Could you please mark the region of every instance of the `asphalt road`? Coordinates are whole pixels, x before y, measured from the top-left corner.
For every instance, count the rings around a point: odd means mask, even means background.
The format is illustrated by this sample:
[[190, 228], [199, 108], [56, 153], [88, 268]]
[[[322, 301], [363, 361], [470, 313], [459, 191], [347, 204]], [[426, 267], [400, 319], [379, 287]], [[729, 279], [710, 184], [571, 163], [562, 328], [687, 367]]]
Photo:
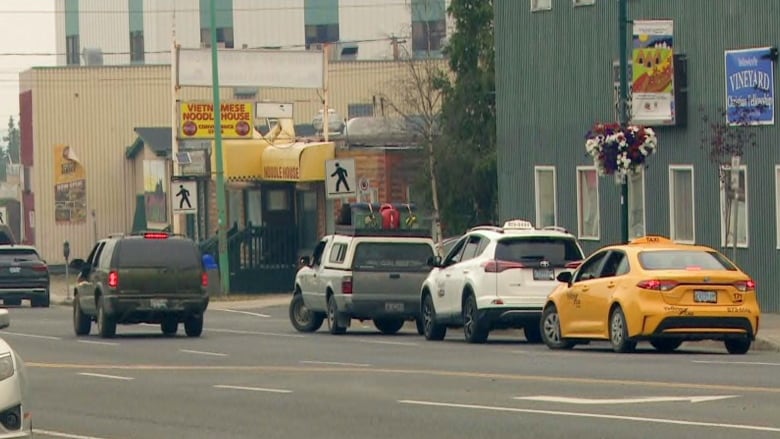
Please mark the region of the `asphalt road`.
[[182, 335], [166, 339], [155, 326], [120, 326], [116, 339], [76, 338], [72, 333], [69, 308], [56, 306], [49, 309], [11, 308], [11, 326], [0, 334], [16, 348], [28, 366], [36, 438], [105, 439], [156, 438], [448, 438], [650, 438], [663, 437], [708, 438], [780, 438], [780, 353], [752, 352], [744, 356], [729, 356], [720, 345], [684, 345], [681, 352], [664, 355], [641, 343], [638, 354], [616, 355], [603, 344], [584, 345], [571, 352], [555, 352], [506, 335], [492, 336], [486, 345], [466, 345], [459, 331], [451, 330], [444, 342], [427, 342], [410, 327], [397, 336], [381, 336], [371, 325], [354, 322], [346, 336], [331, 336], [323, 329], [314, 334], [297, 334], [288, 323], [286, 307], [233, 311], [208, 311], [203, 338], [191, 339]]

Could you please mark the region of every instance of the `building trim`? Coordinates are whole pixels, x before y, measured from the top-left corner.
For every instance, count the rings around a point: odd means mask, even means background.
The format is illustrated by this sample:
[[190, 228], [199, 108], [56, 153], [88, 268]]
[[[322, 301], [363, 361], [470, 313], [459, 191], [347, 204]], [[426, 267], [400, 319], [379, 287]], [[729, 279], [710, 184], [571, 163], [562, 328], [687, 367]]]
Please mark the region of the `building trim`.
[[[695, 192], [696, 188], [695, 179], [695, 171], [693, 165], [669, 165], [668, 168], [669, 190], [669, 212], [670, 238], [679, 243], [694, 244], [696, 240]], [[674, 216], [674, 194], [673, 173], [676, 171], [690, 171], [691, 175], [691, 206], [690, 206], [692, 218], [692, 240], [684, 240], [676, 239], [675, 233]]]
[[542, 223], [541, 218], [541, 208], [539, 176], [540, 172], [547, 172], [552, 171], [553, 179], [553, 226], [558, 226], [558, 214], [557, 191], [557, 172], [555, 166], [543, 165], [545, 166], [534, 166], [534, 183], [535, 205], [535, 223], [538, 227]]

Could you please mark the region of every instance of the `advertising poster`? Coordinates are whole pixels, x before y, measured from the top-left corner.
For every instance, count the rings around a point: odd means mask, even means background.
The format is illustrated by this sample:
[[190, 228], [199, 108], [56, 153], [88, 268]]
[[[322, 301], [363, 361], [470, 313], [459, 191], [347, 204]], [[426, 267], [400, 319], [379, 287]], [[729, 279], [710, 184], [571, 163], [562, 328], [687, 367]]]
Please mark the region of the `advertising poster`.
[[[180, 102], [179, 139], [213, 139], [215, 134], [214, 107], [211, 102]], [[221, 102], [221, 115], [222, 137], [228, 139], [252, 138], [254, 129], [254, 112], [255, 106], [253, 102], [233, 101]]]
[[54, 150], [54, 171], [55, 193], [55, 223], [60, 224], [84, 223], [87, 217], [86, 194], [86, 174], [85, 169], [70, 145], [56, 144]]
[[771, 47], [725, 51], [726, 82], [726, 93], [729, 124], [736, 125], [752, 124], [761, 125], [774, 125], [774, 87], [773, 64], [770, 54]]
[[642, 21], [638, 20], [633, 24], [632, 81], [632, 122], [648, 125], [674, 125], [674, 82], [673, 21], [667, 20]]
[[145, 210], [147, 223], [154, 228], [163, 228], [168, 225], [167, 216], [167, 209], [168, 205], [167, 194], [168, 178], [167, 180], [165, 161], [161, 160], [144, 160], [144, 188]]

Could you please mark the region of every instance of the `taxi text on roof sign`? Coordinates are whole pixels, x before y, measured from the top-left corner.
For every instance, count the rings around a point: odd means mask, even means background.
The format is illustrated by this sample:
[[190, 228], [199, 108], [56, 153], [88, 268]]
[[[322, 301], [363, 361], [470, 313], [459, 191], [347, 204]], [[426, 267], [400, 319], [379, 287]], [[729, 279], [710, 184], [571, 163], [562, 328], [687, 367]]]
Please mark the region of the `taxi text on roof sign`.
[[629, 242], [633, 245], [650, 244], [673, 244], [674, 242], [664, 237], [660, 236], [645, 236], [643, 237], [637, 238]]
[[530, 221], [519, 219], [510, 220], [505, 222], [503, 226], [504, 229], [511, 229], [530, 230], [534, 229], [533, 225]]

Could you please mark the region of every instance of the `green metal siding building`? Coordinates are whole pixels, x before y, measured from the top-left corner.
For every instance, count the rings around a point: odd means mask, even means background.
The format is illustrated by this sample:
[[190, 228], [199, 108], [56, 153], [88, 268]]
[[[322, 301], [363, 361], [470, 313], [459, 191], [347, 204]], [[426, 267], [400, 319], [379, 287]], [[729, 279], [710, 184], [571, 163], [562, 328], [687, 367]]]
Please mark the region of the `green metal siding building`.
[[[614, 0], [579, 1], [565, 0], [495, 0], [499, 218], [528, 218], [540, 225], [561, 225], [577, 234], [588, 252], [621, 239], [620, 188], [610, 176], [596, 177], [592, 159], [585, 152], [585, 136], [594, 123], [617, 121], [613, 63], [618, 59], [618, 2]], [[780, 0], [628, 0], [630, 20], [674, 20], [674, 52], [687, 58], [687, 84], [676, 84], [687, 90], [687, 121], [677, 126], [652, 126], [658, 137], [658, 152], [649, 158], [644, 174], [630, 183], [631, 236], [656, 233], [682, 242], [693, 242], [713, 246], [731, 258], [733, 249], [725, 247], [718, 168], [708, 160], [708, 149], [702, 149], [702, 121], [700, 107], [711, 116], [726, 106], [726, 73], [724, 57], [725, 50], [776, 47], [780, 40]], [[757, 281], [760, 304], [764, 312], [780, 312], [780, 271], [777, 266], [780, 253], [779, 201], [780, 187], [780, 120], [772, 124], [755, 127], [757, 147], [747, 147], [741, 163], [745, 201], [739, 203], [736, 262]], [[772, 84], [775, 90], [779, 81], [772, 75]], [[631, 23], [626, 37], [631, 38]]]

